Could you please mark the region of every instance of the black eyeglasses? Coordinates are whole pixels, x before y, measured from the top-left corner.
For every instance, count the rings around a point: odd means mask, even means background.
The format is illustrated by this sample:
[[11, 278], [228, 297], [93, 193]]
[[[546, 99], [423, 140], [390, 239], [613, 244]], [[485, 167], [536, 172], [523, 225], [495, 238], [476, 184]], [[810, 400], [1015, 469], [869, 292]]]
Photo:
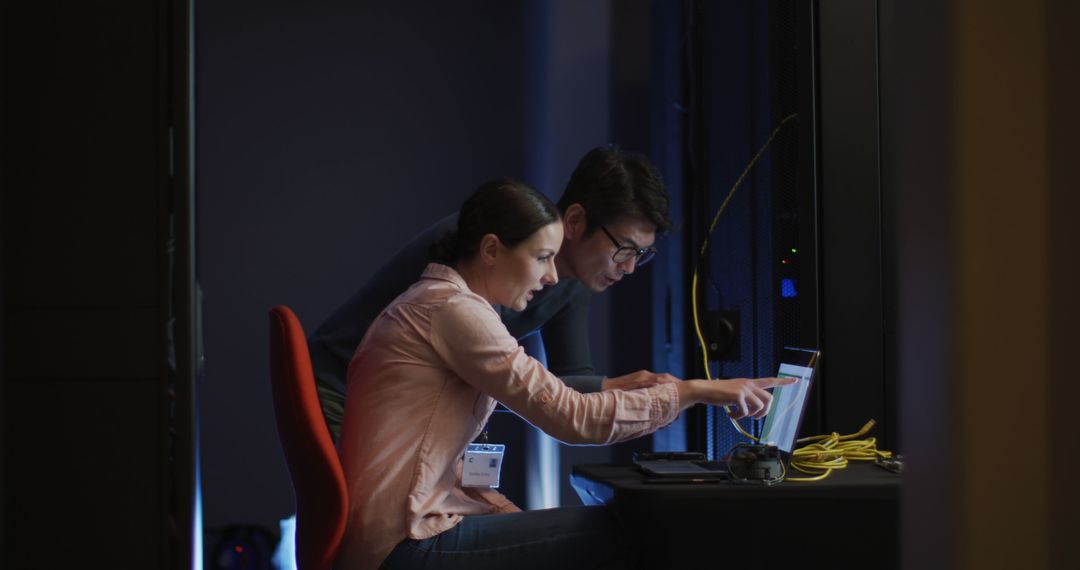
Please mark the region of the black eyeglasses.
[[597, 224], [617, 248], [612, 256], [612, 260], [616, 263], [624, 263], [636, 257], [636, 266], [644, 265], [654, 257], [657, 251], [655, 247], [647, 247], [627, 246], [623, 245], [601, 224]]

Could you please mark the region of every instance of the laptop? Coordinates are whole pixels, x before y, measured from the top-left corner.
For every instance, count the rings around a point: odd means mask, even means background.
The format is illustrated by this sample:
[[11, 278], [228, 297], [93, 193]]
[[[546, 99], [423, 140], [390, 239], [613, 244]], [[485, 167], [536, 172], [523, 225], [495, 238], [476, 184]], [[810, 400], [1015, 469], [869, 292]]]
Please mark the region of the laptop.
[[[766, 417], [760, 438], [761, 443], [776, 446], [786, 469], [789, 465], [809, 398], [809, 394], [820, 360], [820, 352], [816, 350], [789, 347], [782, 350], [777, 376], [798, 378], [797, 382], [791, 385], [774, 387], [772, 391], [773, 397], [770, 412]], [[661, 454], [647, 455], [634, 461], [644, 473], [648, 482], [705, 482], [725, 480], [728, 475], [726, 461], [706, 461], [701, 453], [697, 457], [689, 458], [684, 454], [668, 454], [672, 459], [666, 458]]]
[[785, 347], [777, 376], [798, 378], [797, 383], [773, 388], [773, 398], [772, 407], [765, 421], [760, 438], [760, 443], [777, 446], [786, 469], [790, 461], [809, 399], [809, 392], [819, 364], [821, 353], [815, 350]]

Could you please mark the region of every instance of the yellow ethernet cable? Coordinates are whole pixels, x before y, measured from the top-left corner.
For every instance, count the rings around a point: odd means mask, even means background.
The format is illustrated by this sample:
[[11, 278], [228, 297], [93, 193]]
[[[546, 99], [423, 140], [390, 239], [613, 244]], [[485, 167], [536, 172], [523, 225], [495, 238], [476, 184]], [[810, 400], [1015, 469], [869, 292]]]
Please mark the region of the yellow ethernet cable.
[[[856, 433], [842, 436], [837, 433], [802, 438], [797, 442], [807, 444], [793, 452], [791, 463], [792, 468], [808, 475], [810, 477], [787, 478], [788, 481], [803, 482], [825, 479], [833, 470], [845, 468], [850, 461], [873, 461], [879, 458], [891, 458], [892, 452], [877, 449], [875, 438], [858, 439], [867, 433], [876, 423], [872, 418]], [[701, 327], [698, 304], [699, 269], [705, 262], [709, 237], [713, 232], [721, 215], [744, 180], [785, 124], [797, 118], [797, 114], [791, 114], [780, 122], [737, 179], [717, 210], [705, 235], [700, 250], [698, 263], [694, 267], [691, 283], [691, 298], [694, 329], [702, 352], [703, 365], [707, 381], [712, 379], [708, 361], [708, 350]], [[731, 416], [730, 406], [723, 406], [730, 422], [739, 433], [754, 442], [761, 442], [758, 438], [749, 433]]]
[[[704, 262], [708, 244], [708, 239], [714, 230], [721, 215], [739, 187], [785, 124], [797, 118], [797, 114], [791, 114], [784, 118], [777, 126], [740, 175], [717, 210], [703, 240], [700, 250], [699, 259], [693, 270], [691, 288], [692, 313], [695, 332], [702, 350], [703, 364], [707, 381], [712, 379], [708, 361], [708, 349], [701, 329], [698, 306], [698, 292], [699, 268]], [[757, 438], [744, 430], [730, 415], [731, 411], [729, 406], [724, 406], [724, 410], [732, 424], [739, 433], [757, 443]]]

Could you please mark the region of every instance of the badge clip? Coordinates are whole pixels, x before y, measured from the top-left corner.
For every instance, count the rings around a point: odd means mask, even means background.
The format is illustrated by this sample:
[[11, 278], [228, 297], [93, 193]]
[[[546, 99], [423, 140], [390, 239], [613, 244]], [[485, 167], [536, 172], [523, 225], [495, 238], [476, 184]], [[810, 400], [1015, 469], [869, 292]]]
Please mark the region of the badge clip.
[[500, 474], [505, 448], [503, 444], [473, 443], [468, 445], [463, 459], [462, 482], [464, 487], [498, 488], [500, 484]]

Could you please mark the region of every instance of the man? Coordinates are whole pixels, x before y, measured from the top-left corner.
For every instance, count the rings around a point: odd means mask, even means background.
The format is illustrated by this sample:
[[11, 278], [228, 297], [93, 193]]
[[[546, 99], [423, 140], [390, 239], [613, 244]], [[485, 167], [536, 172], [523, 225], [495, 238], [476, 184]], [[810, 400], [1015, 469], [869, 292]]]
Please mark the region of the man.
[[[643, 155], [602, 147], [588, 152], [577, 166], [558, 205], [563, 218], [564, 234], [562, 248], [555, 259], [559, 282], [537, 293], [523, 312], [497, 307], [510, 333], [519, 340], [538, 331], [543, 341], [549, 369], [569, 386], [583, 392], [632, 388], [677, 380], [669, 375], [642, 371], [611, 379], [594, 374], [587, 339], [589, 293], [602, 292], [651, 259], [655, 252], [654, 243], [659, 235], [671, 229], [666, 189], [652, 164]], [[412, 240], [309, 337], [308, 341], [319, 395], [331, 435], [337, 442], [343, 416], [346, 370], [368, 326], [389, 303], [418, 279], [429, 260], [428, 247], [456, 226], [456, 215], [446, 218]]]

